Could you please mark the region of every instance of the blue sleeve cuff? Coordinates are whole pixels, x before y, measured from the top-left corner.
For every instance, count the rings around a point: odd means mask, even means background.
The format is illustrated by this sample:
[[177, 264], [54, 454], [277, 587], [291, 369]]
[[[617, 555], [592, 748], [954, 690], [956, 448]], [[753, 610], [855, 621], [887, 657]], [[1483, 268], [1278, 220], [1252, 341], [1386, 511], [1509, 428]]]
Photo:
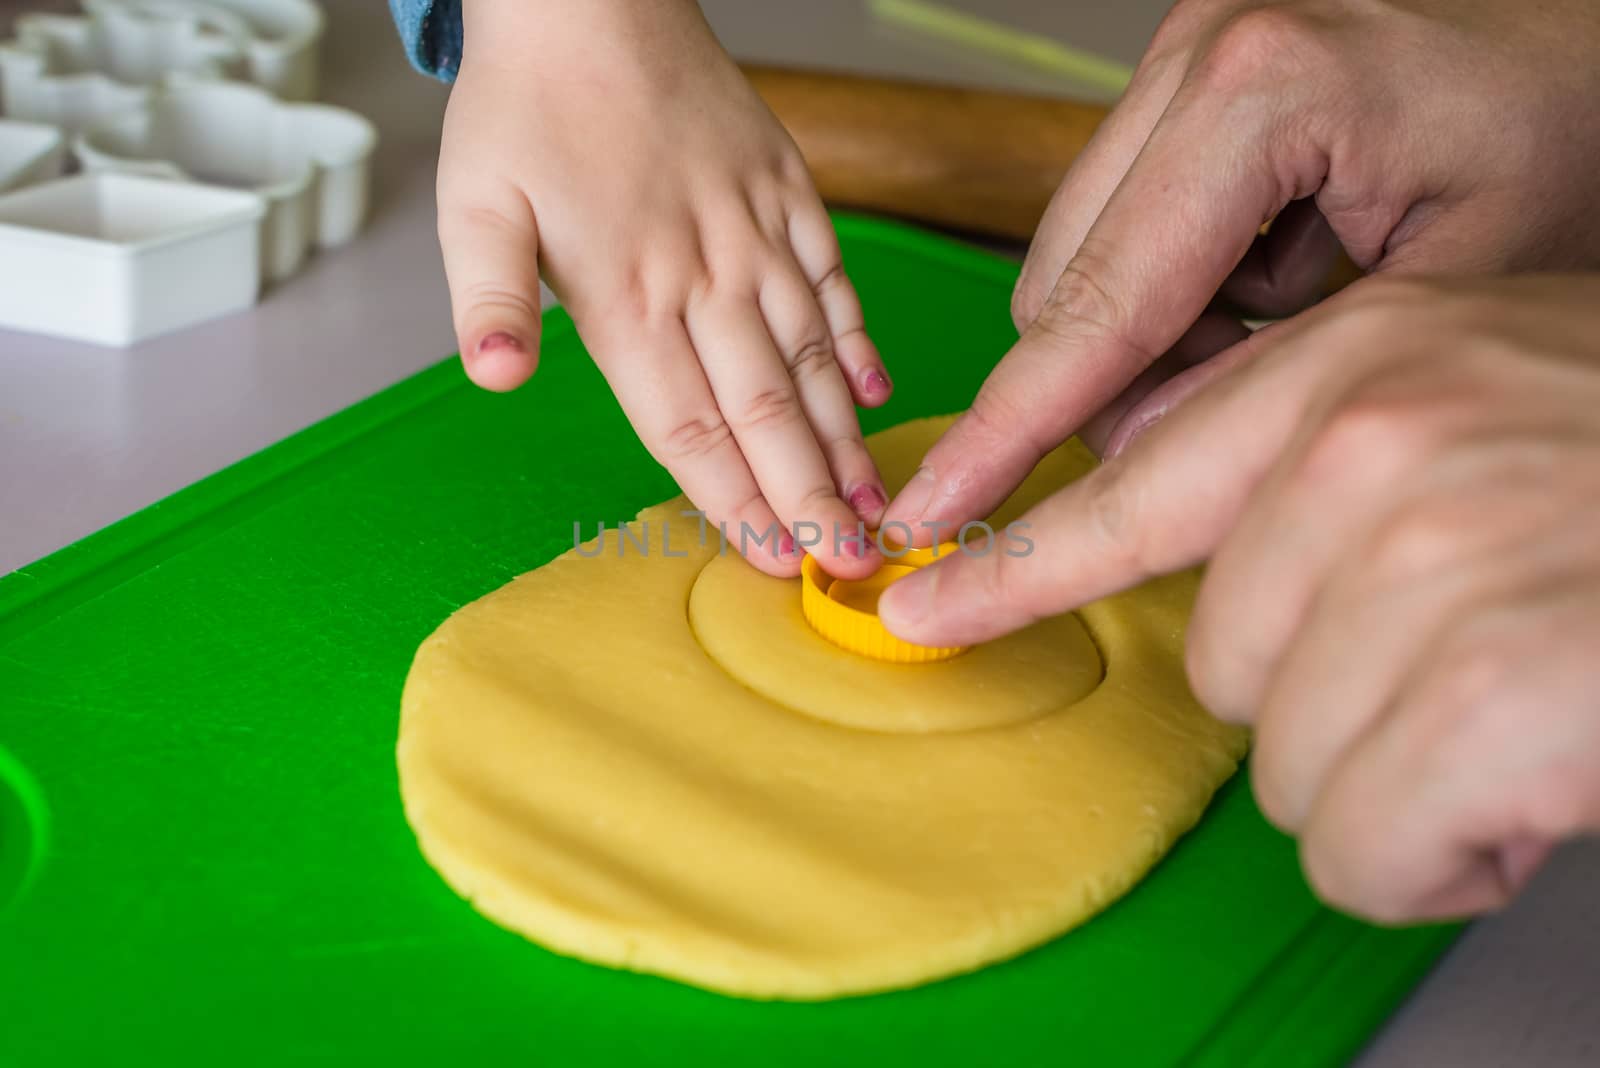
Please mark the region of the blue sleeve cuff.
[[461, 60], [463, 39], [461, 0], [389, 0], [393, 15], [411, 62], [421, 71], [447, 82], [454, 80]]

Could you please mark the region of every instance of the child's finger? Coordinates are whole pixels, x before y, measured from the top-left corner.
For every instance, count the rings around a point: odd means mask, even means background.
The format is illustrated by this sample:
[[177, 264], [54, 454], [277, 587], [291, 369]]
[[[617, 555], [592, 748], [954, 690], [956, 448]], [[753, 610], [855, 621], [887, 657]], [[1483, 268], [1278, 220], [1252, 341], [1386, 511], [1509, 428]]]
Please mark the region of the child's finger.
[[580, 322], [580, 332], [591, 341], [590, 350], [648, 451], [672, 474], [687, 497], [704, 513], [710, 538], [720, 537], [762, 571], [780, 577], [796, 576], [803, 553], [794, 549], [765, 497], [715, 399], [682, 322], [675, 321], [645, 337], [617, 333], [602, 326]]
[[864, 407], [879, 407], [889, 399], [893, 387], [882, 360], [865, 327], [864, 317], [858, 296], [844, 271], [840, 247], [829, 216], [813, 193], [810, 203], [792, 213], [789, 230], [792, 251], [831, 333], [835, 354], [854, 401]]
[[532, 208], [520, 193], [508, 191], [489, 200], [440, 194], [438, 232], [451, 296], [455, 329], [466, 373], [478, 386], [499, 391], [514, 389], [528, 379], [536, 370], [542, 325], [538, 262], [538, 231]]
[[789, 530], [803, 532], [807, 548], [832, 575], [859, 579], [872, 572], [877, 564], [868, 539], [857, 538], [859, 518], [841, 498], [793, 381], [755, 302], [735, 296], [714, 297], [692, 310], [688, 322], [689, 334], [718, 405], [766, 499]]
[[761, 311], [795, 386], [804, 413], [813, 430], [841, 496], [868, 526], [876, 526], [888, 501], [882, 480], [866, 447], [849, 387], [840, 369], [829, 328], [807, 282], [796, 267], [786, 262], [762, 287], [760, 298]]

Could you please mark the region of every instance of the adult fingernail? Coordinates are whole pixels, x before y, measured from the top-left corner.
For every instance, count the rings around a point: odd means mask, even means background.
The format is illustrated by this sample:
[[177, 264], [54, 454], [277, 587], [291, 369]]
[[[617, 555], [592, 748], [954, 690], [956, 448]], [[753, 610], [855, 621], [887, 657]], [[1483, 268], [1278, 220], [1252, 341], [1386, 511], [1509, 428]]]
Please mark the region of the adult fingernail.
[[924, 467], [919, 469], [910, 481], [900, 492], [890, 506], [888, 516], [900, 521], [913, 522], [921, 518], [932, 498], [935, 481], [934, 475], [931, 469]]
[[875, 515], [886, 503], [886, 496], [874, 485], [862, 485], [857, 488], [849, 495], [848, 502], [853, 510], [863, 518], [869, 518]]
[[497, 331], [486, 336], [480, 340], [476, 350], [479, 355], [498, 351], [523, 351], [522, 343], [514, 336], [504, 331]]
[[937, 577], [936, 573], [928, 571], [910, 575], [891, 584], [880, 597], [879, 613], [892, 632], [900, 636], [896, 625], [915, 624], [932, 615], [934, 587]]
[[1116, 428], [1106, 446], [1103, 460], [1110, 460], [1126, 451], [1136, 439], [1158, 424], [1167, 413], [1163, 410], [1154, 413], [1125, 429], [1121, 426]]
[[870, 394], [876, 394], [886, 392], [890, 389], [890, 381], [884, 372], [874, 368], [866, 374], [863, 381], [864, 390]]

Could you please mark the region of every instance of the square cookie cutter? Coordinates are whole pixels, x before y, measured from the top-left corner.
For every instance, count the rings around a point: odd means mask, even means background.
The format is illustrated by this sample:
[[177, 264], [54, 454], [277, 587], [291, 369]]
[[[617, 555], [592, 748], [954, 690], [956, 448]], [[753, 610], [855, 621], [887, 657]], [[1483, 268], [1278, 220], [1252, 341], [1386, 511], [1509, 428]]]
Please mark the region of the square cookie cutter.
[[260, 291], [259, 223], [267, 208], [261, 197], [249, 192], [127, 174], [86, 174], [47, 182], [0, 196], [0, 326], [119, 347], [251, 306]]

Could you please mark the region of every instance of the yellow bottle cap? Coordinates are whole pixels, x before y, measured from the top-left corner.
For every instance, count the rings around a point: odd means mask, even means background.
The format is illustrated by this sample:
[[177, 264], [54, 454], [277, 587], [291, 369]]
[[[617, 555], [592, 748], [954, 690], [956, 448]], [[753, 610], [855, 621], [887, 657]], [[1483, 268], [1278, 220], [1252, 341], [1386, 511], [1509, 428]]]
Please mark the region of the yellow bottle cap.
[[916, 569], [949, 557], [961, 550], [961, 545], [953, 540], [926, 547], [905, 547], [895, 540], [885, 535], [880, 535], [879, 545], [883, 549], [885, 558], [888, 564]]
[[[802, 612], [807, 621], [820, 636], [845, 650], [879, 660], [896, 663], [925, 663], [945, 660], [964, 652], [968, 647], [931, 647], [916, 645], [897, 638], [884, 627], [877, 614], [878, 597], [890, 584], [935, 560], [933, 549], [913, 549], [885, 564], [873, 575], [858, 581], [835, 579], [822, 570], [815, 557], [808, 555], [802, 563]], [[939, 546], [939, 559], [956, 551], [955, 544]]]

